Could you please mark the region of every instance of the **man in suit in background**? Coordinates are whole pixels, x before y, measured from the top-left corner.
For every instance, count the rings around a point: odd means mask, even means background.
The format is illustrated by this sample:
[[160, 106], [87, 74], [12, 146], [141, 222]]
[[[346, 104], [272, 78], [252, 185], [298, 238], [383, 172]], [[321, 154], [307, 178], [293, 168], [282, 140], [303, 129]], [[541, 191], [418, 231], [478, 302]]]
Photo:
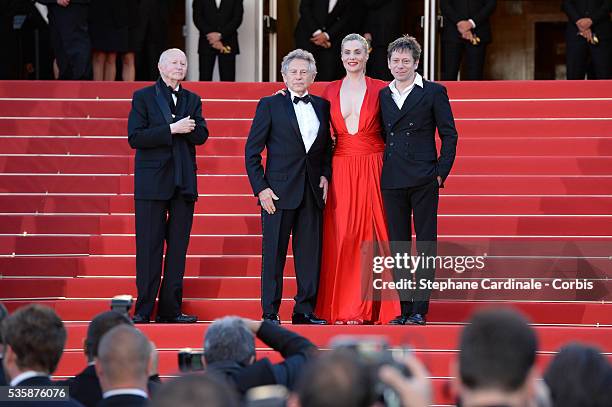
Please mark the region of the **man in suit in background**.
[[[442, 85], [425, 80], [416, 72], [421, 54], [420, 44], [412, 37], [404, 36], [391, 43], [388, 49], [389, 68], [395, 80], [380, 91], [380, 104], [386, 143], [381, 180], [381, 185], [392, 252], [397, 254], [402, 248], [409, 253], [411, 237], [411, 216], [413, 216], [417, 242], [417, 253], [432, 256], [436, 256], [437, 226], [437, 215], [439, 191], [450, 172], [455, 158], [457, 134], [447, 92]], [[425, 325], [431, 291], [418, 289], [420, 280], [434, 280], [435, 267], [419, 267], [415, 273], [417, 289], [413, 292], [400, 291], [401, 314], [389, 323], [398, 325], [411, 324]], [[437, 128], [442, 144], [439, 158], [436, 151], [435, 134]], [[394, 276], [397, 282], [402, 278], [411, 278], [394, 269]]]
[[149, 375], [149, 366], [151, 350], [150, 342], [143, 333], [131, 326], [122, 324], [113, 328], [102, 337], [98, 349], [98, 356], [96, 360], [95, 367], [103, 392], [103, 399], [98, 403], [98, 407], [139, 407], [148, 405], [147, 382]]
[[238, 30], [243, 20], [243, 0], [193, 0], [193, 20], [200, 33], [200, 37], [198, 49], [199, 57], [200, 81], [212, 81], [215, 60], [218, 58], [220, 81], [235, 81], [236, 57], [239, 53]]
[[364, 6], [365, 16], [360, 30], [371, 45], [371, 50], [367, 65], [367, 72], [368, 76], [382, 80], [391, 81], [393, 78], [388, 68], [387, 57], [387, 50], [388, 44], [398, 37], [402, 32], [402, 20], [404, 17], [406, 9], [406, 5], [404, 0], [361, 0]]
[[[297, 289], [292, 319], [293, 324], [326, 324], [324, 320], [317, 318], [313, 313], [316, 304], [321, 258], [322, 211], [325, 204], [331, 172], [331, 140], [329, 131], [330, 105], [324, 99], [308, 94], [308, 89], [313, 82], [316, 74], [316, 63], [311, 53], [298, 49], [291, 52], [283, 59], [281, 70], [288, 91], [260, 99], [245, 148], [246, 169], [253, 192], [259, 199], [262, 209], [263, 252], [261, 281], [263, 318], [279, 324], [278, 313], [282, 298], [283, 274], [290, 235], [293, 231], [293, 249]], [[266, 170], [261, 164], [264, 147], [267, 151]]]
[[[30, 304], [19, 309], [5, 319], [2, 326], [3, 339], [5, 348], [3, 362], [5, 372], [11, 387], [56, 387], [57, 383], [51, 381], [50, 376], [56, 369], [63, 352], [67, 334], [63, 322], [51, 308], [37, 304]], [[53, 400], [44, 402], [28, 401], [19, 401], [14, 404], [22, 407], [31, 407], [43, 405], [50, 407], [78, 407], [82, 405], [69, 398], [64, 401]]]
[[442, 80], [451, 81], [456, 81], [463, 60], [466, 66], [462, 80], [482, 80], [487, 46], [491, 41], [491, 29], [489, 20], [496, 7], [496, 0], [445, 0], [440, 3], [440, 9], [444, 19], [441, 38], [442, 42]]
[[581, 80], [585, 78], [590, 55], [590, 59], [593, 70], [594, 78], [588, 79], [612, 79], [612, 22], [611, 18], [612, 8], [612, 0], [563, 0], [562, 8], [569, 18], [566, 30], [566, 38], [567, 48], [566, 52], [567, 62], [567, 79]]
[[[168, 49], [161, 54], [158, 65], [160, 77], [154, 85], [138, 90], [134, 94], [128, 121], [128, 140], [131, 147], [136, 150], [135, 161], [134, 189], [136, 228], [136, 282], [138, 294], [134, 318], [134, 323], [148, 323], [159, 291], [159, 301], [156, 321], [168, 323], [191, 323], [197, 320], [196, 316], [181, 313], [183, 276], [195, 204], [198, 196], [197, 188], [195, 147], [204, 143], [208, 137], [208, 130], [202, 114], [201, 100], [199, 96], [183, 88], [180, 84], [186, 75], [187, 61], [185, 54], [179, 49]], [[164, 241], [167, 246], [165, 259], [163, 283], [161, 278]]]
[[91, 79], [92, 72], [91, 59], [91, 47], [88, 30], [88, 12], [90, 0], [36, 0], [48, 6], [48, 16], [54, 53], [59, 69], [59, 79], [68, 80], [84, 80]]
[[320, 81], [330, 81], [339, 79], [344, 75], [340, 57], [341, 41], [355, 27], [351, 26], [356, 22], [354, 18], [355, 1], [345, 0], [300, 0], [300, 18], [296, 26], [295, 35], [296, 47], [309, 51], [313, 54], [317, 62], [319, 71], [317, 76]]
[[[70, 396], [87, 407], [95, 407], [102, 398], [102, 389], [95, 368], [95, 360], [98, 355], [98, 346], [103, 336], [114, 327], [122, 324], [132, 326], [132, 320], [124, 314], [114, 311], [106, 311], [95, 316], [89, 324], [87, 332], [87, 336], [84, 341], [84, 352], [87, 359], [87, 367], [73, 378], [57, 382], [58, 386], [68, 386], [70, 390]], [[150, 394], [160, 385], [159, 377], [155, 373], [148, 381], [148, 390]], [[152, 357], [157, 357], [153, 348], [152, 353]]]
[[136, 56], [136, 70], [137, 80], [150, 81], [154, 81], [158, 76], [157, 62], [160, 54], [166, 49], [167, 39], [167, 31], [171, 0], [140, 0], [138, 16], [139, 21], [136, 33], [138, 37], [135, 41], [138, 50]]

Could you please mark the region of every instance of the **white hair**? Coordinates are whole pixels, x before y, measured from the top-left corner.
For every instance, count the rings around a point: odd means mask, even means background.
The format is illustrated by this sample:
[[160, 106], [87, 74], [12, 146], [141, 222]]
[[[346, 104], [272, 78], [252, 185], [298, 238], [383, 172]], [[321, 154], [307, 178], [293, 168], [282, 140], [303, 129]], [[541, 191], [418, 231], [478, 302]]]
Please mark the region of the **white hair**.
[[293, 60], [300, 59], [308, 62], [308, 71], [313, 74], [317, 74], [316, 66], [316, 62], [313, 55], [309, 52], [302, 49], [295, 49], [288, 54], [284, 57], [281, 66], [281, 71], [285, 76], [288, 72], [289, 65]]
[[160, 65], [165, 64], [168, 59], [169, 59], [170, 55], [176, 52], [180, 52], [182, 55], [186, 57], [186, 56], [182, 50], [177, 48], [171, 48], [162, 52], [159, 58], [158, 64]]

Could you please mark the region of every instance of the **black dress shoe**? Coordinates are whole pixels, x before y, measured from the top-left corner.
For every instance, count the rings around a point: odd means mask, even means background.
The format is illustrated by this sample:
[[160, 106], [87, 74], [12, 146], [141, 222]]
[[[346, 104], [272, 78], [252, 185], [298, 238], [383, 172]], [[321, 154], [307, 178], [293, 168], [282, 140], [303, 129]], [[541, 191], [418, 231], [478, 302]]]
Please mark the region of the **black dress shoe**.
[[159, 323], [193, 323], [197, 322], [197, 316], [193, 315], [188, 315], [182, 313], [178, 315], [173, 317], [156, 316], [156, 322]]
[[294, 313], [292, 316], [292, 324], [296, 325], [296, 324], [319, 325], [326, 325], [327, 321], [323, 319], [316, 317], [314, 313]]
[[147, 324], [150, 322], [150, 318], [148, 317], [143, 316], [139, 314], [134, 314], [132, 321], [135, 324]]
[[417, 313], [413, 314], [407, 319], [406, 324], [425, 325], [426, 321], [425, 316], [421, 314]]
[[388, 322], [389, 325], [405, 325], [409, 317], [406, 315], [400, 315], [396, 317]]
[[266, 313], [262, 315], [262, 319], [265, 321], [267, 321], [277, 325], [280, 325], [280, 320], [278, 314], [270, 313]]

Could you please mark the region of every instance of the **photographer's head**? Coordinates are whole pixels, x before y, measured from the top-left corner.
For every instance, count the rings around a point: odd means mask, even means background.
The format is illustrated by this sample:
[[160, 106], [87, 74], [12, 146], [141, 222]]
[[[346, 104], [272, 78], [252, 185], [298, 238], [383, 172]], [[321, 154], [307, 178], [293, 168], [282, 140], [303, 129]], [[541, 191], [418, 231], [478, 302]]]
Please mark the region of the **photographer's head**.
[[152, 407], [236, 407], [240, 405], [235, 391], [227, 382], [209, 374], [192, 374], [180, 377], [162, 385], [162, 387], [156, 392], [152, 403]]
[[3, 360], [6, 373], [9, 379], [13, 379], [20, 374], [29, 371], [39, 372], [49, 375], [54, 372], [61, 357], [67, 336], [64, 324], [54, 310], [46, 306], [32, 304], [19, 309], [5, 319], [2, 324], [2, 334], [5, 347]]
[[96, 359], [96, 370], [103, 392], [121, 388], [137, 388], [146, 391], [150, 368], [151, 358], [151, 344], [145, 335], [140, 331], [132, 326], [126, 324], [122, 324], [113, 328], [103, 335], [98, 347], [98, 355]]
[[535, 395], [536, 374], [534, 368], [537, 346], [537, 339], [535, 333], [524, 318], [516, 312], [509, 309], [492, 309], [476, 313], [461, 334], [458, 372], [454, 376], [460, 380], [456, 384], [462, 407], [467, 407], [486, 404], [490, 405], [525, 406]]
[[116, 326], [124, 324], [128, 325], [132, 325], [132, 322], [130, 318], [124, 314], [114, 311], [106, 311], [95, 316], [91, 321], [88, 327], [87, 334], [84, 344], [84, 351], [89, 363], [92, 362], [98, 355], [98, 348], [101, 338], [109, 331]]
[[376, 400], [374, 389], [377, 381], [377, 372], [364, 363], [353, 350], [340, 348], [325, 353], [308, 366], [297, 385], [297, 400], [293, 397], [292, 402], [294, 406], [305, 407], [365, 407], [372, 406]]
[[252, 364], [255, 360], [255, 342], [253, 333], [242, 319], [238, 317], [225, 317], [216, 320], [210, 325], [205, 334], [204, 347], [204, 358], [207, 365], [217, 362], [234, 362], [244, 366]]

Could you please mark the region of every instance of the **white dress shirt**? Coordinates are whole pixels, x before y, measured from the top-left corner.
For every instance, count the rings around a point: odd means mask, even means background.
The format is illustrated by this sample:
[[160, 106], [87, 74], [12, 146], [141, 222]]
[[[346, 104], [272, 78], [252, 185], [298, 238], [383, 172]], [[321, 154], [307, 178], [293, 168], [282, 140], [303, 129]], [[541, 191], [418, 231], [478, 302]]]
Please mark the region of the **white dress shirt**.
[[113, 396], [122, 395], [131, 395], [140, 396], [146, 399], [148, 398], [148, 396], [146, 392], [141, 389], [135, 388], [124, 388], [120, 389], [110, 390], [108, 391], [103, 393], [103, 399], [105, 399]]
[[[290, 90], [290, 97], [297, 119], [300, 131], [306, 151], [307, 153], [312, 146], [317, 136], [320, 124], [312, 103], [297, 102], [297, 104], [293, 103], [294, 96], [298, 96], [297, 94]], [[308, 95], [307, 91], [302, 97]]]
[[11, 380], [10, 385], [11, 386], [16, 386], [20, 383], [28, 379], [35, 377], [48, 377], [48, 374], [43, 372], [31, 371], [26, 371], [22, 373], [21, 373]]
[[338, 1], [339, 0], [329, 0], [328, 10], [328, 14], [332, 14], [331, 13], [336, 5]]
[[392, 94], [391, 95], [398, 108], [401, 110], [404, 103], [410, 93], [415, 85], [423, 88], [423, 80], [422, 76], [418, 73], [416, 73], [413, 83], [401, 92], [396, 88], [396, 82], [394, 79], [389, 85]]
[[220, 5], [222, 0], [215, 0], [217, 9], [221, 8], [220, 7]]

